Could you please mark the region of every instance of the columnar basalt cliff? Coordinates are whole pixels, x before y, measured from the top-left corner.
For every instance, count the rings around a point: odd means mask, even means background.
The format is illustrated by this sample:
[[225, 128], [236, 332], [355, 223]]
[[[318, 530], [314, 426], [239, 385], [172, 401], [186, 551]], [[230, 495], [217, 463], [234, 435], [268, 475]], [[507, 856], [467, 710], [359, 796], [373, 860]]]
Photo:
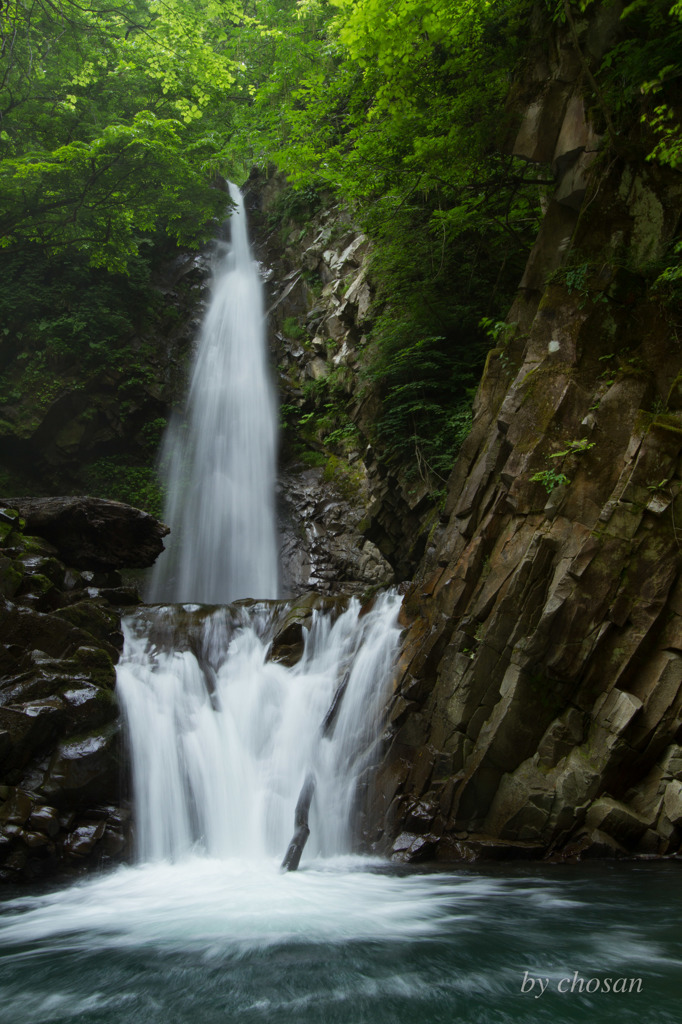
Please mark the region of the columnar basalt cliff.
[[[450, 479], [446, 521], [404, 601], [406, 634], [389, 724], [390, 750], [380, 771], [369, 816], [368, 843], [398, 859], [475, 859], [481, 856], [663, 855], [678, 852], [682, 835], [682, 401], [680, 395], [682, 352], [674, 310], [647, 286], [646, 272], [662, 256], [678, 229], [682, 204], [681, 176], [609, 147], [603, 154], [585, 108], [580, 60], [568, 33], [556, 48], [552, 66], [528, 84], [528, 108], [513, 146], [529, 162], [552, 161], [558, 184], [509, 318], [514, 339], [491, 352], [476, 401], [474, 426]], [[608, 24], [592, 29], [585, 46], [597, 55]]]

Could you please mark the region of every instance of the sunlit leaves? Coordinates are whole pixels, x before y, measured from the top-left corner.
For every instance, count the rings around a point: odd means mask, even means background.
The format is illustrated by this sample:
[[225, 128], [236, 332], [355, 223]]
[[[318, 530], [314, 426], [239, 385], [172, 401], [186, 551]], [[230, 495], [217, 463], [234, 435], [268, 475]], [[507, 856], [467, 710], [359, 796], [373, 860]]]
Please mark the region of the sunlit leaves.
[[198, 240], [210, 233], [212, 219], [225, 205], [224, 196], [210, 187], [212, 174], [225, 165], [225, 152], [230, 134], [230, 103], [244, 66], [227, 52], [226, 40], [247, 17], [234, 0], [89, 0], [35, 0], [30, 5], [18, 0], [2, 23], [4, 62], [0, 71], [0, 157], [0, 243], [5, 247], [21, 244], [22, 239], [41, 243], [53, 252], [68, 246], [86, 254], [92, 264], [122, 270], [137, 250], [143, 235], [162, 222], [179, 241]]
[[417, 460], [421, 471], [443, 476], [466, 432], [470, 399], [486, 343], [477, 325], [483, 314], [502, 315], [511, 283], [517, 283], [540, 217], [538, 190], [499, 148], [509, 77], [523, 39], [513, 20], [530, 9], [525, 0], [335, 0], [329, 3], [274, 3], [264, 0], [258, 4], [259, 17], [281, 28], [281, 35], [258, 52], [271, 58], [250, 67], [261, 74], [254, 105], [243, 117], [261, 148], [251, 150], [264, 164], [273, 159], [297, 186], [327, 187], [352, 206], [374, 242], [372, 276], [376, 298], [366, 371], [385, 401], [377, 435], [385, 455]]

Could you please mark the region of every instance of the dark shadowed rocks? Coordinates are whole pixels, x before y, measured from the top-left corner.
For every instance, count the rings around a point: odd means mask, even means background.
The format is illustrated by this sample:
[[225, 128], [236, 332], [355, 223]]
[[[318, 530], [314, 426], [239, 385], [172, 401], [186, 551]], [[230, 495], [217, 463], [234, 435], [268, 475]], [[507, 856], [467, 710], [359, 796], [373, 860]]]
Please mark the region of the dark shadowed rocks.
[[63, 561], [76, 569], [107, 571], [125, 568], [142, 568], [150, 566], [164, 549], [162, 540], [170, 531], [168, 527], [144, 511], [122, 503], [88, 496], [37, 498], [28, 497], [3, 499], [3, 504], [17, 510], [25, 521], [27, 530], [38, 535], [54, 545]]
[[117, 503], [85, 498], [17, 500], [32, 526], [50, 536], [27, 534], [25, 520], [14, 507], [0, 510], [0, 778], [0, 880], [12, 882], [111, 863], [129, 851], [129, 830], [118, 706], [115, 691], [115, 666], [122, 646], [121, 611], [140, 600], [130, 587], [123, 587], [118, 567], [149, 564], [168, 529], [140, 511]]

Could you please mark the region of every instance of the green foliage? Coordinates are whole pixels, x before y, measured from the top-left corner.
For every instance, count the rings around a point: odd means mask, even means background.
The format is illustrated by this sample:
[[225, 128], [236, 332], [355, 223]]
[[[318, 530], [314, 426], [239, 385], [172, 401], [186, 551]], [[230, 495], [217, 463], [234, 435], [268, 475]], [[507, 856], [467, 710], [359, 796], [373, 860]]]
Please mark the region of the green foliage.
[[589, 450], [595, 446], [595, 442], [590, 442], [585, 438], [568, 442], [565, 449], [548, 457], [553, 458], [557, 458], [572, 455], [577, 455]]
[[285, 337], [291, 340], [304, 342], [307, 338], [305, 333], [296, 317], [292, 316], [285, 318], [282, 324], [282, 331]]
[[312, 185], [297, 189], [284, 189], [279, 192], [274, 202], [268, 207], [267, 216], [267, 224], [271, 228], [281, 227], [292, 221], [299, 222], [304, 222], [310, 219], [316, 213], [320, 206], [322, 198], [317, 189]]
[[157, 450], [160, 444], [167, 425], [167, 421], [165, 417], [160, 417], [145, 424], [140, 431], [142, 441], [153, 453]]
[[629, 129], [635, 112], [639, 111], [640, 120], [653, 142], [647, 159], [678, 168], [682, 167], [682, 130], [680, 126], [680, 107], [679, 80], [682, 73], [682, 3], [671, 4], [669, 0], [635, 0], [625, 6], [621, 16], [621, 35], [619, 41], [604, 54], [599, 72], [599, 79], [603, 84], [605, 100], [616, 117], [616, 124], [623, 132]]
[[[571, 481], [564, 473], [559, 472], [553, 468], [539, 471], [530, 477], [530, 481], [542, 483], [549, 495], [556, 487], [569, 485]], [[564, 449], [547, 457], [551, 459], [561, 458], [569, 456], [578, 456], [591, 449], [595, 446], [595, 442], [590, 442], [585, 438], [568, 441]]]
[[[11, 0], [0, 14], [0, 227], [2, 400], [17, 404], [32, 394], [39, 409], [73, 386], [77, 374], [111, 373], [122, 417], [133, 409], [139, 389], [145, 389], [145, 351], [131, 352], [130, 339], [167, 316], [150, 286], [150, 266], [171, 243], [196, 244], [210, 235], [229, 202], [215, 175], [275, 161], [297, 188], [283, 191], [268, 213], [269, 227], [286, 231], [309, 220], [325, 195], [347, 202], [374, 243], [370, 274], [377, 298], [366, 326], [365, 375], [382, 402], [373, 440], [387, 459], [406, 460], [432, 485], [446, 478], [469, 426], [471, 399], [489, 344], [505, 346], [516, 327], [503, 319], [542, 217], [540, 199], [551, 174], [507, 155], [505, 102], [512, 73], [525, 49], [531, 0], [272, 0], [89, 0]], [[641, 122], [651, 159], [677, 169], [682, 166], [679, 103], [682, 2], [633, 0], [623, 12], [622, 33], [595, 71], [598, 106], [622, 137]], [[305, 386], [303, 408], [282, 406], [282, 418], [327, 452], [344, 454], [358, 442], [347, 410], [348, 384], [341, 369]], [[590, 280], [593, 267], [574, 264], [564, 271], [567, 288], [592, 301], [606, 301]], [[657, 269], [659, 287], [671, 294], [680, 286], [682, 243], [675, 242], [668, 264]], [[593, 0], [544, 0], [550, 18], [570, 22], [591, 7]], [[139, 441], [151, 451], [161, 430], [159, 420], [142, 429]], [[301, 326], [292, 317], [282, 325], [288, 337], [304, 340]], [[112, 464], [111, 479], [122, 494], [120, 475]]]
[[355, 447], [358, 438], [357, 429], [350, 419], [348, 413], [347, 370], [342, 366], [330, 371], [327, 375], [316, 380], [308, 381], [303, 385], [304, 412], [299, 412], [296, 422], [298, 433], [305, 443], [323, 447], [326, 451], [344, 455]]
[[[29, 363], [38, 359], [46, 375], [77, 365], [80, 371], [88, 372], [109, 364], [128, 368], [127, 358], [121, 359], [121, 351], [132, 334], [143, 332], [147, 324], [161, 314], [162, 297], [150, 287], [150, 266], [140, 255], [132, 262], [128, 276], [115, 275], [89, 267], [86, 257], [77, 255], [48, 256], [43, 248], [34, 244], [0, 253], [0, 265], [4, 286], [0, 291], [0, 322], [4, 325], [0, 342], [6, 366], [12, 356]], [[145, 255], [158, 257], [159, 251], [149, 244]]]
[[332, 454], [326, 459], [322, 476], [323, 480], [333, 484], [338, 492], [349, 501], [356, 500], [363, 481], [363, 474], [360, 466], [354, 467], [344, 459]]
[[569, 479], [565, 474], [560, 473], [553, 469], [549, 469], [537, 472], [531, 477], [531, 481], [541, 483], [549, 494], [557, 487], [562, 486], [566, 486], [571, 483]]
[[517, 322], [498, 321], [490, 317], [482, 317], [479, 322], [479, 326], [494, 345], [498, 345], [502, 347], [506, 346], [510, 340], [518, 326]]
[[377, 426], [377, 439], [387, 458], [408, 462], [425, 480], [443, 481], [449, 474], [458, 451], [470, 428], [472, 399], [489, 344], [508, 329], [491, 329], [497, 317], [481, 317], [482, 310], [493, 310], [500, 316], [508, 303], [525, 259], [525, 248], [513, 249], [498, 228], [488, 220], [444, 237], [441, 226], [434, 232], [432, 197], [414, 196], [395, 211], [389, 201], [376, 205], [368, 226], [377, 242], [370, 269], [378, 300], [367, 355], [367, 373], [383, 397], [382, 413]]
[[[445, 349], [441, 337], [422, 337], [410, 344], [402, 334], [390, 336], [383, 322], [384, 332], [379, 335], [384, 346], [374, 361], [374, 378], [381, 386], [383, 397], [383, 410], [377, 426], [377, 434], [387, 459], [408, 461], [424, 480], [435, 478], [442, 481], [448, 476], [455, 456], [471, 427], [471, 393], [477, 379], [460, 354], [459, 359]], [[396, 342], [392, 351], [388, 338]], [[393, 324], [399, 328], [404, 324]]]
[[[329, 190], [351, 205], [374, 244], [371, 275], [377, 298], [365, 360], [365, 373], [383, 400], [374, 440], [387, 459], [408, 460], [424, 478], [445, 479], [470, 424], [470, 401], [491, 339], [479, 325], [482, 315], [500, 321], [521, 274], [541, 216], [538, 175], [520, 161], [500, 153], [510, 72], [523, 47], [522, 26], [532, 4], [523, 0], [445, 0], [334, 0], [333, 4], [262, 1], [255, 6], [256, 17], [273, 29], [265, 39], [251, 32], [252, 68], [262, 74], [240, 136], [246, 151], [264, 165], [273, 158], [300, 190]], [[302, 426], [319, 425], [321, 409]], [[351, 429], [342, 422], [326, 435]], [[339, 417], [338, 403], [324, 413]]]
[[663, 294], [667, 294], [672, 301], [676, 301], [679, 304], [682, 300], [682, 242], [677, 242], [674, 246], [669, 258], [671, 263], [662, 270], [654, 284], [655, 289], [659, 290]]
[[242, 16], [236, 4], [226, 0], [220, 6], [210, 0], [167, 0], [160, 6], [149, 0], [94, 0], [86, 6], [64, 0], [37, 0], [30, 4], [19, 1], [8, 5], [0, 23], [3, 68], [0, 89], [0, 246], [15, 249], [29, 241], [52, 254], [68, 251], [82, 254], [90, 265], [125, 271], [143, 246], [146, 235], [161, 226], [181, 244], [209, 238], [214, 217], [226, 208], [226, 196], [211, 186], [211, 177], [224, 161], [229, 119], [227, 98], [242, 72], [220, 41]]
[[682, 132], [677, 114], [672, 108], [666, 105], [657, 105], [649, 117], [643, 116], [658, 139], [649, 156], [649, 160], [655, 160], [662, 164], [667, 164], [677, 170], [682, 169]]
[[585, 293], [587, 289], [586, 280], [589, 269], [589, 264], [584, 263], [577, 266], [567, 268], [564, 274], [565, 283], [569, 294], [574, 292]]
[[161, 519], [164, 505], [163, 496], [155, 470], [149, 466], [135, 464], [123, 457], [112, 456], [103, 458], [85, 468], [84, 476], [89, 492], [94, 495], [124, 502], [141, 509]]

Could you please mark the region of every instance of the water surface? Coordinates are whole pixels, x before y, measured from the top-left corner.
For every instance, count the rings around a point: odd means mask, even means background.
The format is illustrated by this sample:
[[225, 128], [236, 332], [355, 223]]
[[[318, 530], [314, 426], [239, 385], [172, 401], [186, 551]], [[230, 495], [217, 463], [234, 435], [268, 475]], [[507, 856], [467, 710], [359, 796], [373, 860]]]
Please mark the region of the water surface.
[[[120, 1024], [195, 1024], [273, 1022], [284, 1024], [500, 1024], [533, 1021], [561, 1024], [592, 1021], [679, 1024], [679, 998], [682, 991], [681, 888], [678, 864], [589, 866], [545, 868], [505, 866], [495, 870], [397, 874], [378, 862], [349, 857], [315, 861], [296, 874], [280, 874], [276, 861], [221, 860], [195, 856], [177, 864], [160, 863], [128, 868], [63, 889], [9, 899], [0, 905], [0, 1019], [17, 1024]], [[633, 992], [569, 991], [576, 971], [583, 981], [625, 978]], [[524, 978], [543, 979], [547, 989], [538, 999], [539, 985], [522, 993]], [[566, 993], [556, 991], [564, 977]]]

